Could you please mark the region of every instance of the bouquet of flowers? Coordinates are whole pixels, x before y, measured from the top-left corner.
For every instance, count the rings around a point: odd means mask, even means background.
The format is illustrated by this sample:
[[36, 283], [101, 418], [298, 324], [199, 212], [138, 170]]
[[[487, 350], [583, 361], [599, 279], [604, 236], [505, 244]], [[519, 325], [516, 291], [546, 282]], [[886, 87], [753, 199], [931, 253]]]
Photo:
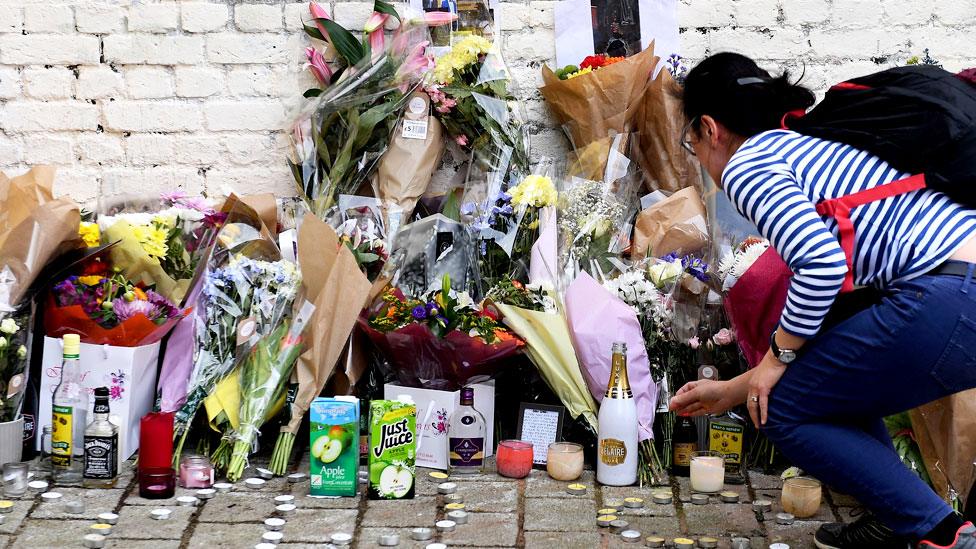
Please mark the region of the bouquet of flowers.
[[577, 65], [568, 65], [555, 71], [555, 76], [562, 80], [567, 80], [581, 76], [625, 60], [626, 58], [622, 56], [611, 57], [604, 53], [603, 54], [591, 55], [586, 57]]
[[29, 330], [31, 318], [31, 306], [29, 302], [16, 311], [8, 313], [0, 313], [0, 423], [12, 421], [19, 417], [21, 404], [27, 384], [27, 367], [29, 363]]
[[401, 383], [408, 386], [445, 390], [456, 390], [477, 376], [491, 377], [497, 370], [501, 361], [515, 354], [524, 346], [524, 342], [504, 327], [492, 313], [476, 304], [467, 293], [452, 290], [449, 276], [444, 276], [441, 288], [417, 298], [408, 297], [393, 287], [384, 292], [378, 305], [360, 319], [360, 325], [393, 366]]
[[390, 246], [388, 242], [387, 230], [380, 201], [373, 198], [356, 196], [342, 195], [329, 220], [340, 240], [352, 253], [360, 267], [370, 280], [376, 280], [390, 256]]
[[[111, 261], [129, 279], [154, 287], [157, 292], [175, 302], [182, 301], [189, 285], [225, 217], [203, 197], [191, 197], [180, 191], [161, 195], [161, 203], [148, 205], [152, 212], [132, 212], [133, 204], [122, 203], [98, 216], [98, 229], [104, 243], [120, 242], [110, 250]], [[92, 228], [82, 225], [82, 236], [93, 240]]]
[[[306, 96], [312, 98], [294, 126], [294, 157], [290, 164], [300, 192], [316, 215], [323, 218], [341, 194], [354, 194], [374, 171], [389, 142], [390, 135], [412, 90], [418, 84], [421, 72], [429, 64], [424, 52], [426, 45], [426, 27], [401, 20], [391, 5], [381, 0], [375, 0], [373, 15], [364, 28], [365, 39], [360, 41], [330, 18], [325, 10], [313, 3], [311, 7], [315, 26], [305, 26], [305, 32], [312, 38], [328, 42], [339, 56], [343, 69], [338, 77], [315, 49], [307, 50], [311, 69], [325, 88], [306, 91]], [[393, 39], [387, 44], [384, 28], [390, 18], [400, 22]]]
[[94, 344], [104, 344], [128, 347], [152, 344], [162, 339], [175, 324], [190, 311], [182, 310], [165, 297], [153, 290], [129, 280], [117, 269], [112, 268], [97, 255], [87, 259], [81, 266], [82, 274], [69, 276], [55, 284], [52, 288], [44, 318], [45, 330], [48, 337], [57, 337], [69, 333], [79, 334], [84, 342]]

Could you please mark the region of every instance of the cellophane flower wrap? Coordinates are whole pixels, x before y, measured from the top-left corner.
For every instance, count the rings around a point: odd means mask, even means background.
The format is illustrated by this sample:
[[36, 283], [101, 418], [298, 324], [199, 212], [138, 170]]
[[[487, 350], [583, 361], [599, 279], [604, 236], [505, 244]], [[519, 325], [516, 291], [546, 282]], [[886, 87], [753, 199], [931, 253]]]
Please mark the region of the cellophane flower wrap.
[[492, 378], [504, 364], [504, 359], [511, 357], [524, 346], [524, 342], [501, 324], [497, 319], [473, 301], [466, 293], [452, 290], [449, 277], [444, 277], [441, 288], [416, 298], [406, 296], [395, 288], [388, 289], [382, 296], [380, 302], [360, 318], [360, 325], [391, 365], [400, 383], [407, 386], [441, 390], [454, 391], [474, 380]]
[[[124, 201], [111, 207], [101, 206], [103, 210], [97, 221], [102, 243], [119, 243], [110, 250], [111, 262], [129, 279], [155, 288], [157, 292], [175, 303], [181, 303], [224, 218], [211, 202], [200, 196], [194, 196], [179, 191], [163, 194], [158, 201], [144, 202], [134, 200]], [[83, 234], [92, 230], [83, 226]]]
[[51, 288], [46, 304], [44, 318], [45, 332], [48, 337], [57, 338], [69, 333], [78, 334], [84, 343], [125, 347], [133, 347], [152, 344], [161, 340], [191, 309], [184, 310], [151, 288], [132, 282], [105, 258], [96, 253], [73, 267], [78, 272], [58, 281]]
[[378, 199], [364, 196], [340, 195], [338, 205], [331, 210], [327, 220], [336, 232], [342, 244], [348, 248], [367, 277], [372, 281], [378, 278], [390, 256], [391, 245], [390, 240], [391, 233], [388, 229], [387, 222], [392, 217], [383, 215], [385, 204]]
[[32, 318], [32, 301], [26, 301], [16, 311], [0, 312], [0, 423], [12, 421], [19, 417], [24, 394], [27, 384], [27, 369], [30, 358], [30, 325]]
[[259, 430], [273, 404], [283, 398], [291, 372], [303, 348], [302, 335], [315, 307], [307, 301], [294, 318], [264, 327], [264, 333], [254, 338], [256, 342], [248, 352], [240, 368], [240, 380], [241, 402], [238, 427], [230, 437], [233, 442], [233, 448], [227, 474], [228, 479], [234, 482], [240, 479], [253, 448], [256, 444]]
[[[314, 39], [328, 41], [341, 60], [342, 67], [327, 79], [320, 78], [325, 72], [320, 56], [309, 55], [310, 64], [323, 87], [305, 93], [310, 100], [297, 118], [292, 134], [294, 147], [290, 164], [300, 193], [308, 202], [313, 212], [323, 219], [341, 194], [353, 194], [370, 178], [385, 150], [408, 97], [418, 84], [428, 62], [425, 52], [427, 41], [426, 26], [418, 22], [401, 20], [390, 4], [377, 0], [364, 40], [360, 41], [330, 18], [322, 8], [313, 9], [315, 26], [305, 26], [306, 32]], [[398, 22], [396, 31], [387, 41], [384, 26], [392, 18]]]

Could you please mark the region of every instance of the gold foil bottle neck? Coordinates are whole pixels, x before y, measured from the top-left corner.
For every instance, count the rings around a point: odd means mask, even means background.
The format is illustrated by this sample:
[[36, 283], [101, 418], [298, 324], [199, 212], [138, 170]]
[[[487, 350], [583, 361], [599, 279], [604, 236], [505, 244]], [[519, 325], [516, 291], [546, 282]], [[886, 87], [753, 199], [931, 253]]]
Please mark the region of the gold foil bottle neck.
[[615, 342], [612, 348], [611, 371], [607, 391], [604, 398], [617, 399], [629, 399], [633, 398], [633, 394], [629, 382], [627, 370], [627, 351], [626, 344], [622, 342]]

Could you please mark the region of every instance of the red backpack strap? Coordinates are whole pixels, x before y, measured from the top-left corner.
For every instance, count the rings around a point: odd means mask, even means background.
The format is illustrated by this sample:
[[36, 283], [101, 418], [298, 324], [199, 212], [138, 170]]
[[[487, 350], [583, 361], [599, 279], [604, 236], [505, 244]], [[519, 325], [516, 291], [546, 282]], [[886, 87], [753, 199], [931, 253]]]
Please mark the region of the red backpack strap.
[[806, 109], [798, 109], [796, 110], [790, 111], [784, 114], [780, 122], [780, 129], [784, 130], [788, 130], [787, 124], [788, 120], [793, 119], [797, 119], [802, 117], [806, 115]]
[[839, 238], [840, 244], [844, 252], [848, 270], [840, 292], [849, 292], [854, 289], [853, 278], [853, 265], [855, 234], [853, 223], [850, 217], [853, 208], [925, 188], [926, 186], [924, 174], [918, 174], [899, 180], [845, 196], [822, 201], [816, 205], [816, 210], [819, 215], [834, 218], [838, 224]]

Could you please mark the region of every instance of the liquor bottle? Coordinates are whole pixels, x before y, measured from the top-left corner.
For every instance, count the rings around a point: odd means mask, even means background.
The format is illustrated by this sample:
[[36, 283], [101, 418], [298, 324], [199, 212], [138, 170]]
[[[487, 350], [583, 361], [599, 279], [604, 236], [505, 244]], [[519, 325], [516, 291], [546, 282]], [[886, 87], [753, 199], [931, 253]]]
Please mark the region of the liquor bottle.
[[730, 412], [710, 418], [708, 426], [709, 450], [721, 453], [725, 458], [725, 484], [741, 484], [745, 483], [744, 470], [744, 448], [745, 421], [737, 415]]
[[636, 403], [630, 387], [627, 371], [627, 353], [626, 344], [622, 342], [615, 342], [612, 347], [611, 371], [607, 391], [600, 406], [598, 422], [598, 452], [597, 479], [601, 484], [615, 486], [625, 486], [634, 484], [637, 479], [637, 462], [638, 424]]
[[78, 334], [68, 334], [63, 337], [63, 358], [60, 381], [53, 394], [52, 403], [52, 476], [58, 484], [72, 484], [81, 483], [84, 451], [84, 433], [86, 424], [88, 400], [86, 391], [80, 382], [80, 364], [79, 360], [80, 340]]
[[474, 389], [470, 387], [461, 388], [460, 405], [449, 418], [448, 432], [449, 446], [449, 454], [448, 458], [450, 471], [455, 474], [474, 474], [482, 472], [483, 468], [486, 431], [486, 422], [482, 414], [474, 408]]
[[109, 391], [107, 387], [100, 387], [95, 389], [95, 399], [92, 422], [85, 428], [84, 445], [84, 458], [83, 485], [87, 488], [111, 488], [115, 486], [118, 475], [118, 429], [109, 419], [110, 410], [109, 399]]
[[699, 435], [697, 427], [693, 419], [687, 416], [680, 416], [674, 428], [672, 439], [673, 454], [672, 463], [672, 473], [676, 476], [688, 477], [690, 473], [690, 463], [692, 455], [698, 450]]

